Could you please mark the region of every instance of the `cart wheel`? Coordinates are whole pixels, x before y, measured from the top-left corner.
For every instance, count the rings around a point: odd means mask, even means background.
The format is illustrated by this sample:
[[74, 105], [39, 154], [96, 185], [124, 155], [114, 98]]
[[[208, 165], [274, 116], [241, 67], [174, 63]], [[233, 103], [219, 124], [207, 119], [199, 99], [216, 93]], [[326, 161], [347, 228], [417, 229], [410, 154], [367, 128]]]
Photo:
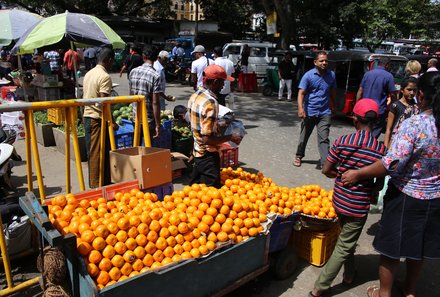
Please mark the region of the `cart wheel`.
[[295, 252], [292, 248], [285, 248], [284, 250], [280, 251], [275, 260], [273, 271], [274, 272], [276, 277], [281, 280], [285, 279], [292, 275], [295, 271], [297, 266], [298, 258]]
[[264, 86], [263, 90], [262, 92], [264, 96], [271, 96], [272, 94], [272, 88], [269, 86]]

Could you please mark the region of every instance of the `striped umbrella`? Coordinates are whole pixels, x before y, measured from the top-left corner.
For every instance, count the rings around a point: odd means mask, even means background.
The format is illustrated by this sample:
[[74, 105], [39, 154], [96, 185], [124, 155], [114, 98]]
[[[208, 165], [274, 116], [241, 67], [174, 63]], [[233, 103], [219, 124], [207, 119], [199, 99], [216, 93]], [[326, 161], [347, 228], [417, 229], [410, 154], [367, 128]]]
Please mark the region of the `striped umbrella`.
[[27, 30], [27, 31], [17, 42], [11, 52], [20, 54], [31, 53], [37, 48], [45, 47], [51, 45], [64, 41], [68, 41], [75, 44], [81, 48], [85, 45], [92, 46], [111, 45], [115, 48], [125, 48], [125, 43], [118, 34], [105, 23], [95, 16], [77, 13], [64, 12], [66, 13], [59, 14], [46, 18], [37, 24]]
[[36, 14], [16, 9], [6, 9], [4, 10], [0, 10], [0, 46], [8, 46], [14, 41], [20, 38], [26, 31], [26, 30], [39, 22], [44, 18]]

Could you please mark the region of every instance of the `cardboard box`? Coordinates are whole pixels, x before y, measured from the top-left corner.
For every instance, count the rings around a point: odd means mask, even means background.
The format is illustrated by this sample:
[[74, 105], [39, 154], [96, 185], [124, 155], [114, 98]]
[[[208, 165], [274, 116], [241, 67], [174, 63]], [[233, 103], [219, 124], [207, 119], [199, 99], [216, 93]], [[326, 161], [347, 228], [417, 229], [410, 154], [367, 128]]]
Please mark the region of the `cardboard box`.
[[168, 149], [149, 147], [132, 147], [130, 148], [125, 148], [112, 151], [110, 153], [111, 180], [115, 183], [137, 179], [142, 189], [150, 188], [171, 182], [171, 155]]

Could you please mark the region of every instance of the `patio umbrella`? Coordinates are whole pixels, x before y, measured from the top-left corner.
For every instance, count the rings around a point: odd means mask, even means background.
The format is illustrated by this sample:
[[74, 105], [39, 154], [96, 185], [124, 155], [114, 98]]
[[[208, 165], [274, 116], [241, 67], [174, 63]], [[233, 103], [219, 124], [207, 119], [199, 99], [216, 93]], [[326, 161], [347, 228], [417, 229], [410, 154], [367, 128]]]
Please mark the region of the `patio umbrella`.
[[18, 39], [25, 33], [27, 29], [39, 22], [44, 18], [36, 14], [16, 9], [6, 9], [4, 10], [0, 10], [0, 47], [10, 45], [14, 41]]
[[25, 34], [17, 41], [12, 51], [13, 53], [20, 54], [32, 53], [37, 48], [45, 47], [51, 45], [64, 41], [68, 41], [72, 44], [74, 43], [81, 48], [85, 45], [92, 46], [111, 45], [115, 48], [125, 48], [125, 43], [116, 32], [115, 32], [104, 22], [95, 16], [77, 13], [66, 12], [62, 14], [59, 14], [46, 18], [37, 24], [27, 30]]

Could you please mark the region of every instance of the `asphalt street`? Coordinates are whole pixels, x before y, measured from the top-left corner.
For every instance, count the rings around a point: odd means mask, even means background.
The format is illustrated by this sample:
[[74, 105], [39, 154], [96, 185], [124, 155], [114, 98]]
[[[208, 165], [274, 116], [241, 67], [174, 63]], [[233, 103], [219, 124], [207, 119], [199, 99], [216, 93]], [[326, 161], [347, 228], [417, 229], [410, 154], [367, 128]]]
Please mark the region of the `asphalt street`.
[[[298, 168], [292, 165], [293, 157], [295, 153], [299, 135], [300, 121], [297, 115], [296, 102], [278, 101], [276, 96], [265, 97], [260, 93], [235, 93], [234, 110], [236, 118], [242, 120], [248, 133], [240, 144], [239, 151], [240, 166], [249, 171], [261, 171], [265, 176], [270, 177], [279, 185], [293, 187], [309, 184], [318, 184], [330, 191], [334, 181], [326, 177], [315, 168], [319, 157], [315, 132], [311, 135], [302, 167]], [[262, 296], [267, 297], [286, 296], [307, 296], [320, 272], [321, 268], [310, 265], [303, 260], [299, 260], [297, 269], [293, 276], [281, 281], [275, 279], [269, 271], [230, 294], [229, 296]], [[378, 264], [379, 256], [372, 247], [372, 242], [378, 226], [380, 214], [370, 214], [357, 248], [357, 276], [352, 287], [348, 288], [341, 286], [342, 270], [333, 283], [332, 296], [366, 296], [367, 286], [378, 284]], [[55, 147], [45, 147], [38, 145], [44, 178], [45, 189], [48, 196], [66, 192], [65, 169], [64, 155], [58, 152]], [[426, 261], [418, 286], [418, 297], [439, 296], [440, 276], [439, 261]], [[185, 105], [192, 92], [191, 87], [170, 83], [166, 93], [177, 97], [176, 102], [168, 102], [167, 109], [171, 110], [178, 104]], [[23, 195], [27, 188], [27, 182], [25, 162], [18, 162], [13, 170], [13, 181], [16, 196]], [[333, 141], [340, 135], [355, 131], [351, 120], [343, 118], [333, 118], [329, 141]], [[113, 82], [121, 84], [116, 89], [120, 95], [128, 94], [128, 83], [125, 75], [121, 78], [116, 74], [112, 74]], [[24, 279], [32, 276], [22, 267], [29, 267], [25, 265], [35, 259], [31, 258], [25, 261], [15, 261], [12, 266]], [[72, 193], [79, 192], [75, 163], [71, 162], [72, 182]], [[20, 140], [15, 143], [18, 151], [24, 158], [25, 154], [24, 140]], [[174, 185], [177, 190], [187, 183], [187, 178], [176, 180]], [[39, 289], [33, 291], [19, 293], [15, 296], [34, 296]], [[403, 280], [405, 270], [402, 264], [396, 277]], [[394, 287], [392, 297], [402, 296], [398, 289]], [[87, 181], [87, 164], [83, 162], [82, 167]], [[37, 188], [36, 176], [34, 171], [34, 188]], [[4, 282], [4, 274], [0, 275]], [[38, 191], [34, 190], [38, 198]]]

